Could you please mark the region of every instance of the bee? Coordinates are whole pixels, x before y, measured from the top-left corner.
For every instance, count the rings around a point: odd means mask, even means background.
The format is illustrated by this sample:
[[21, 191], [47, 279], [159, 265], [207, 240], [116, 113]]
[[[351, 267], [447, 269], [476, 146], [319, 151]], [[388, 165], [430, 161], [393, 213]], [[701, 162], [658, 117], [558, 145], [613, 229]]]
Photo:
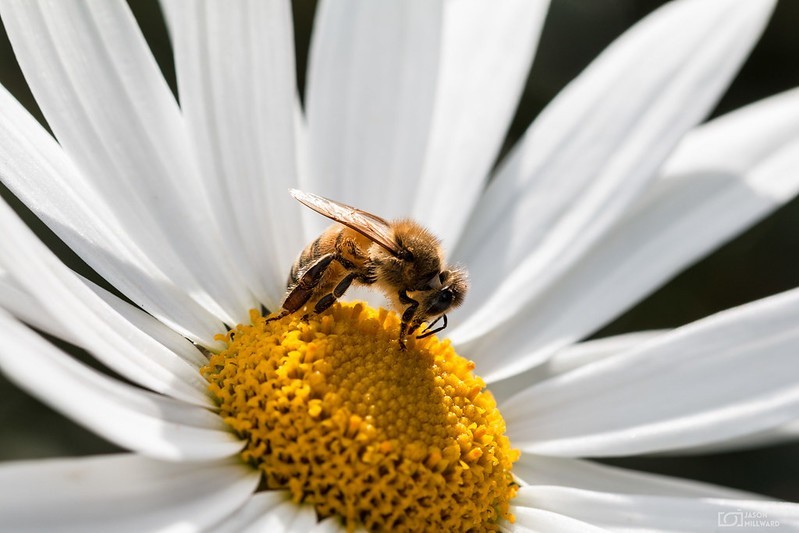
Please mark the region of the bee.
[[[310, 193], [290, 188], [290, 194], [301, 203], [335, 222], [301, 252], [291, 269], [281, 310], [266, 321], [272, 321], [296, 312], [305, 307], [315, 313], [320, 313], [327, 309], [353, 285], [374, 286], [385, 293], [394, 309], [401, 314], [399, 345], [404, 350], [407, 336], [415, 331], [425, 322], [430, 323], [426, 331], [416, 338], [423, 338], [443, 330], [447, 325], [446, 313], [462, 303], [468, 288], [467, 271], [458, 267], [449, 267], [445, 264], [439, 240], [428, 230], [413, 220], [402, 219], [389, 222], [368, 212]], [[444, 324], [436, 329], [432, 329], [441, 318]]]

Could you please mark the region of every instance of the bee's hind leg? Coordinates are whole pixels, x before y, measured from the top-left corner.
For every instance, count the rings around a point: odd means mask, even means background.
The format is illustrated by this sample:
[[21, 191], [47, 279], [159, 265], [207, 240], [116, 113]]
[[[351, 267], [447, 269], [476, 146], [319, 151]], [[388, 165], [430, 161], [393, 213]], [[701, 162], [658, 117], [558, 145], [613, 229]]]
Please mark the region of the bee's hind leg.
[[335, 254], [331, 253], [322, 256], [315, 260], [302, 274], [294, 287], [289, 290], [282, 304], [280, 313], [266, 319], [267, 323], [284, 317], [299, 310], [308, 302], [330, 264], [335, 258]]

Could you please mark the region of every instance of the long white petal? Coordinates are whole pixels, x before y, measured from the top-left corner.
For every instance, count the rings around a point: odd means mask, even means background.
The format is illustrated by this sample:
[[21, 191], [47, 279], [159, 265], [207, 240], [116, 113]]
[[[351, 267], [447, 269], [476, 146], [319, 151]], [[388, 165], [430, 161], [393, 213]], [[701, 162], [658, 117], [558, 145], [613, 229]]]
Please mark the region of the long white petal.
[[246, 503], [214, 527], [214, 531], [218, 533], [237, 533], [245, 531], [259, 520], [271, 513], [278, 507], [286, 503], [291, 503], [290, 495], [288, 491], [268, 490], [270, 491], [259, 492], [251, 496]]
[[505, 400], [528, 387], [556, 376], [603, 359], [622, 353], [642, 344], [663, 333], [663, 331], [653, 330], [619, 335], [580, 343], [568, 346], [556, 352], [550, 358], [538, 365], [508, 378], [497, 381], [489, 381], [489, 389], [500, 407]]
[[518, 505], [514, 504], [509, 508], [515, 519], [514, 524], [504, 523], [500, 525], [502, 532], [519, 533], [602, 533], [608, 531], [590, 524], [561, 514], [524, 505]]
[[0, 201], [0, 226], [3, 230], [4, 239], [0, 246], [0, 263], [26, 292], [33, 296], [47, 309], [50, 316], [71, 332], [71, 340], [80, 339], [80, 346], [88, 350], [98, 359], [127, 378], [156, 391], [200, 405], [209, 405], [206, 384], [194, 366], [132, 324], [99, 297], [72, 271], [62, 263], [33, 233], [4, 202]]
[[286, 277], [292, 262], [303, 245], [300, 205], [291, 199], [287, 189], [297, 186], [294, 109], [296, 89], [291, 7], [288, 0], [273, 1], [201, 2], [178, 0], [168, 0], [163, 3], [170, 14], [181, 107], [185, 116], [204, 186], [214, 206], [213, 213], [234, 255], [235, 263], [250, 288], [268, 308], [276, 309], [284, 292]]
[[585, 254], [623, 216], [653, 180], [658, 167], [685, 133], [708, 114], [762, 31], [774, 3], [770, 0], [750, 1], [681, 0], [664, 5], [617, 40], [551, 103], [536, 121], [486, 191], [466, 229], [458, 254], [469, 267], [475, 284], [466, 305], [466, 320], [452, 335], [453, 341], [461, 344], [482, 337], [545, 294], [569, 268], [579, 263]]
[[125, 532], [160, 531], [180, 532], [203, 531], [246, 501], [257, 485], [259, 477], [255, 471], [238, 462], [230, 460], [195, 463], [169, 463], [132, 454], [70, 459], [54, 459], [0, 464], [0, 483], [5, 489], [0, 500], [1, 529], [5, 531], [100, 532], [116, 531]]
[[301, 506], [289, 500], [280, 504], [255, 520], [249, 526], [238, 530], [244, 533], [258, 533], [262, 532], [277, 533], [308, 532], [315, 525], [316, 519], [315, 512], [312, 508]]
[[0, 328], [4, 341], [0, 346], [0, 370], [17, 385], [41, 401], [101, 436], [119, 445], [152, 457], [167, 460], [207, 460], [223, 458], [236, 454], [242, 446], [228, 430], [219, 416], [205, 409], [142, 390], [116, 381], [69, 357], [22, 324], [0, 310]]
[[[789, 200], [799, 191], [799, 90], [794, 90], [759, 102], [708, 123], [689, 134], [668, 161], [655, 187], [572, 268], [534, 303], [526, 307], [519, 315], [500, 326], [491, 338], [491, 357], [485, 360], [498, 374], [514, 373], [545, 358], [554, 349], [590, 334], [682, 269]], [[478, 342], [474, 349], [488, 349], [489, 337], [484, 343]]]
[[256, 533], [261, 532], [278, 533], [287, 532], [342, 533], [347, 530], [341, 526], [337, 517], [331, 517], [317, 523], [317, 517], [313, 506], [306, 504], [297, 504], [292, 501], [288, 491], [267, 490], [253, 495], [244, 506], [215, 526], [213, 530], [218, 533]]
[[0, 177], [5, 185], [84, 261], [119, 290], [160, 320], [187, 337], [210, 346], [215, 333], [223, 329], [222, 324], [185, 293], [185, 289], [167, 277], [133, 241], [112, 210], [67, 156], [55, 140], [4, 88], [0, 87]]
[[476, 0], [450, 0], [445, 3], [438, 85], [425, 164], [416, 194], [413, 216], [432, 229], [446, 245], [454, 245], [485, 183], [511, 120], [530, 68], [548, 6], [549, 0], [517, 0], [493, 3]]
[[604, 492], [609, 492], [636, 495], [650, 495], [692, 497], [707, 497], [741, 499], [764, 499], [760, 495], [700, 482], [630, 470], [578, 459], [550, 457], [523, 453], [521, 459], [513, 466], [513, 472], [525, 485], [547, 485], [560, 486]]
[[762, 447], [776, 445], [799, 440], [799, 416], [796, 420], [777, 427], [731, 439], [682, 449], [669, 453], [669, 455], [687, 455], [721, 453]]
[[104, 199], [126, 231], [175, 283], [230, 325], [247, 320], [248, 309], [255, 306], [255, 300], [237, 280], [235, 270], [227, 262], [226, 245], [210, 219], [210, 207], [197, 184], [198, 167], [193, 160], [182, 116], [175, 100], [145, 42], [126, 3], [120, 0], [90, 0], [28, 1], [6, 0], [0, 3], [0, 12], [20, 66], [38, 103], [63, 148]]
[[54, 319], [43, 305], [16, 283], [10, 275], [0, 269], [0, 308], [4, 309], [14, 316], [28, 324], [40, 330], [75, 344], [79, 343], [78, 338], [61, 323]]
[[[207, 363], [207, 358], [190, 342], [148, 314], [118, 298], [89, 280], [82, 280], [111, 307], [129, 322], [148, 336], [156, 340], [197, 369]], [[72, 331], [67, 328], [56, 318], [51, 315], [46, 306], [19, 286], [8, 273], [0, 270], [0, 308], [6, 309], [14, 316], [38, 329], [67, 341], [75, 345], [81, 345], [81, 339]]]
[[309, 533], [348, 533], [346, 529], [337, 517], [330, 517], [319, 522], [313, 527], [309, 529]]
[[[90, 288], [107, 304], [132, 325], [154, 340], [160, 343], [170, 351], [188, 363], [197, 371], [208, 362], [207, 357], [192, 343], [148, 314], [138, 308], [127, 303], [87, 279], [83, 279], [84, 283]], [[80, 342], [74, 343], [80, 345]]]
[[310, 52], [306, 104], [312, 167], [308, 185], [312, 191], [375, 213], [386, 218], [406, 216], [410, 213], [417, 183], [422, 171], [436, 92], [442, 23], [442, 0], [388, 0], [377, 2], [364, 2], [356, 0], [321, 1], [317, 14]]
[[530, 486], [521, 488], [514, 502], [515, 506], [528, 506], [557, 513], [614, 531], [641, 532], [684, 532], [713, 531], [725, 526], [735, 531], [760, 532], [773, 528], [777, 530], [796, 531], [799, 527], [799, 505], [792, 503], [713, 498], [685, 498], [662, 496], [646, 496], [599, 492], [562, 487]]
[[724, 441], [782, 426], [799, 418], [799, 328], [799, 289], [717, 314], [661, 336], [633, 351], [586, 366], [533, 386], [503, 403], [503, 411], [512, 443], [523, 450], [547, 455], [601, 457], [674, 450]]

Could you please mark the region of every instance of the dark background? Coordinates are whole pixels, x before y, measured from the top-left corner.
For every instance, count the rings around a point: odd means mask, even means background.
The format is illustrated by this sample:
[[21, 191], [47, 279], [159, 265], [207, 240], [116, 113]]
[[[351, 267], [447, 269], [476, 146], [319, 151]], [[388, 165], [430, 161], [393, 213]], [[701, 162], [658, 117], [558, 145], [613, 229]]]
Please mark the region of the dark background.
[[[682, 325], [720, 310], [799, 286], [799, 201], [794, 201], [684, 272], [594, 336]], [[656, 0], [552, 0], [536, 58], [505, 145], [506, 150], [523, 132], [548, 101], [620, 33], [664, 2]], [[605, 462], [751, 490], [791, 501], [799, 501], [799, 445], [791, 444], [731, 453], [690, 457], [626, 458]], [[0, 377], [0, 460], [107, 453], [120, 450], [61, 416]], [[799, 85], [799, 1], [781, 0], [761, 41], [714, 112], [714, 117], [746, 104]], [[176, 89], [169, 38], [155, 0], [128, 0], [170, 84]], [[42, 120], [20, 72], [4, 32], [0, 31], [0, 82]], [[299, 0], [294, 2], [295, 28], [299, 86], [302, 90], [315, 2]], [[69, 265], [96, 279], [86, 267], [2, 189], [0, 194], [17, 207], [46, 242], [62, 256]]]

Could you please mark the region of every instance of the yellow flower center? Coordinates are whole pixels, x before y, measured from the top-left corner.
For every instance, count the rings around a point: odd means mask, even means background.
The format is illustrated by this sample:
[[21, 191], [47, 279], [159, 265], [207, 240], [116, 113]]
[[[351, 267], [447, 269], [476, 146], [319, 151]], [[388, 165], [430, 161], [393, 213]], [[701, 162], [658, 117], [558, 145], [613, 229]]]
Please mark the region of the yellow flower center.
[[220, 415], [246, 443], [241, 458], [262, 471], [268, 489], [289, 489], [295, 501], [313, 504], [321, 518], [338, 514], [350, 530], [361, 525], [368, 530], [455, 531], [496, 529], [499, 519], [510, 519], [509, 502], [517, 490], [510, 469], [519, 454], [504, 435], [505, 423], [483, 381], [471, 374], [474, 364], [457, 355], [448, 340], [441, 342], [435, 337], [408, 341], [408, 350], [398, 349], [399, 320], [396, 314], [358, 304], [337, 304], [330, 310], [305, 322], [292, 315], [270, 323], [253, 310], [250, 325], [241, 325], [224, 337], [228, 348], [212, 357], [203, 372], [220, 407]]

